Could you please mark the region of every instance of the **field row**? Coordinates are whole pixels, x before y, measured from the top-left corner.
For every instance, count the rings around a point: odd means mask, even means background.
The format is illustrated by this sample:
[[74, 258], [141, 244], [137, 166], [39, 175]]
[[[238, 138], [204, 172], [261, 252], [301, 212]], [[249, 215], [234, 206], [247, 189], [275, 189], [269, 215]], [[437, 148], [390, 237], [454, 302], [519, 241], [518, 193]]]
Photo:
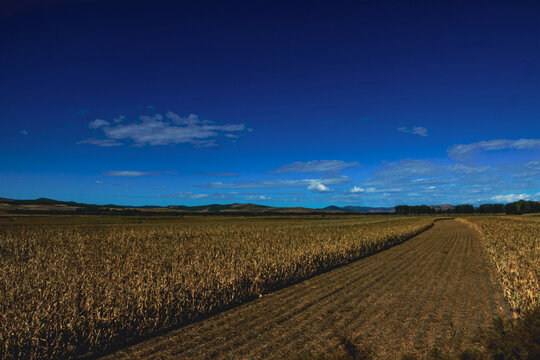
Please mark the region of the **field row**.
[[314, 221], [273, 220], [192, 222], [139, 225], [4, 225], [0, 229], [0, 342], [3, 358], [64, 358], [106, 349], [130, 338], [142, 337], [189, 322], [299, 280], [379, 251], [404, 240], [431, 226], [433, 217], [401, 218], [362, 217], [357, 219]]

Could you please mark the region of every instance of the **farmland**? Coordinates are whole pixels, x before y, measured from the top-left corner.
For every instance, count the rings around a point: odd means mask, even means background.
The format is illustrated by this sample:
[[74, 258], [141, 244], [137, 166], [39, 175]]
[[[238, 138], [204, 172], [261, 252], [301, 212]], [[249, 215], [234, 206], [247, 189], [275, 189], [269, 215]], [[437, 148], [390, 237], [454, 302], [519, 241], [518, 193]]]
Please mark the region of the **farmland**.
[[[482, 357], [470, 357], [471, 353], [480, 351], [481, 346], [474, 341], [477, 331], [490, 325], [493, 317], [510, 315], [495, 271], [478, 236], [472, 228], [455, 220], [436, 221], [434, 227], [407, 241], [384, 251], [278, 291], [244, 305], [109, 355], [106, 360], [129, 359], [321, 359], [402, 359], [403, 355], [407, 359], [489, 359]], [[440, 354], [456, 354], [455, 358], [430, 356], [437, 348]], [[459, 352], [468, 350], [469, 357], [458, 357]]]
[[0, 228], [0, 340], [3, 358], [68, 358], [91, 352], [99, 352], [128, 340], [140, 338], [182, 325], [322, 272], [378, 252], [399, 243], [432, 226], [433, 217], [354, 216], [350, 217], [309, 217], [294, 217], [245, 219], [216, 218], [208, 219], [164, 219], [150, 223], [129, 219], [111, 224], [76, 218], [60, 218], [56, 224], [55, 217], [3, 219]]
[[495, 316], [519, 318], [530, 310], [538, 308], [538, 245], [540, 218], [533, 216], [469, 216], [451, 220], [431, 216], [331, 215], [248, 217], [125, 217], [123, 216], [0, 216], [0, 358], [70, 358], [105, 355], [109, 358], [299, 358], [351, 358], [350, 349], [360, 349], [376, 359], [409, 357], [422, 358], [431, 349], [441, 349], [450, 353], [483, 346], [474, 340], [480, 330], [488, 328]]

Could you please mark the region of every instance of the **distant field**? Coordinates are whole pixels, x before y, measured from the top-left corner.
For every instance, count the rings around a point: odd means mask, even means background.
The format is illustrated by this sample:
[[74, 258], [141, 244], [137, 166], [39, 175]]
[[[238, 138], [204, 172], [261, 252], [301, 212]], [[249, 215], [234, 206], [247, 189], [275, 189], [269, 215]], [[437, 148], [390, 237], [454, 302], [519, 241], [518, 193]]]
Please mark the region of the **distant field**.
[[105, 349], [127, 339], [141, 337], [183, 324], [324, 271], [372, 254], [403, 241], [432, 226], [434, 217], [363, 216], [322, 216], [250, 218], [175, 218], [63, 216], [12, 216], [0, 218], [0, 348], [4, 358], [65, 358]]

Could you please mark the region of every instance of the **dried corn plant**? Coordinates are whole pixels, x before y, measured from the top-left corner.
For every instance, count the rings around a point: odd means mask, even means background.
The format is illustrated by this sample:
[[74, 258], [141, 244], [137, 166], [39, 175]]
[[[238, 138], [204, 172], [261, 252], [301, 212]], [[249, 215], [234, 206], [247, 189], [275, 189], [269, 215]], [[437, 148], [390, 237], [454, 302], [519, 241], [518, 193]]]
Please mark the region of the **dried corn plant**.
[[185, 324], [198, 318], [248, 300], [274, 289], [374, 253], [408, 238], [429, 227], [433, 221], [431, 217], [401, 218], [367, 216], [362, 218], [321, 220], [317, 221], [268, 219], [239, 221], [231, 220], [166, 222], [157, 224], [0, 225], [0, 358], [70, 358], [90, 352], [98, 352], [133, 338], [143, 337], [171, 327]]
[[536, 306], [540, 305], [540, 243], [540, 217], [534, 216], [478, 216], [458, 219], [469, 224], [478, 231], [492, 260], [495, 265], [501, 281], [505, 297], [511, 308], [515, 317], [527, 310], [531, 310]]

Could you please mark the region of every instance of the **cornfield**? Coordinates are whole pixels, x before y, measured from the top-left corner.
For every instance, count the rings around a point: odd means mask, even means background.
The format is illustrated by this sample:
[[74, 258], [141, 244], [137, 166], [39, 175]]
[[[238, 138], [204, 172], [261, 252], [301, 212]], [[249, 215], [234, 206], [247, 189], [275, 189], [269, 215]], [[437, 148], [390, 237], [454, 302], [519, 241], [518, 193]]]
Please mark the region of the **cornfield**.
[[540, 217], [528, 216], [482, 216], [480, 217], [470, 217], [458, 219], [473, 226], [480, 234], [486, 248], [498, 272], [506, 299], [516, 317], [527, 310], [531, 310], [540, 304], [540, 246], [538, 242], [540, 238]]
[[288, 284], [379, 251], [402, 241], [431, 226], [434, 219], [429, 217], [401, 218], [367, 217], [308, 220], [272, 219], [241, 220], [181, 221], [146, 224], [84, 224], [0, 225], [0, 358], [71, 358], [90, 353], [97, 353], [132, 339], [136, 339], [187, 323], [204, 316], [248, 300]]

